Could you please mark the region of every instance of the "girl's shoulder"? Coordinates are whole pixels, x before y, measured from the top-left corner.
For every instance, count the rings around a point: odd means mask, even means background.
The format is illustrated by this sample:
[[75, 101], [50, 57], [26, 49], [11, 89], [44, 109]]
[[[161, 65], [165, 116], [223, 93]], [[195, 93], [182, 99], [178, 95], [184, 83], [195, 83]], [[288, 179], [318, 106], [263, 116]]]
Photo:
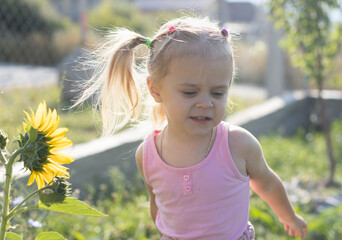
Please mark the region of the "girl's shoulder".
[[233, 155], [237, 155], [247, 160], [248, 157], [251, 156], [260, 151], [261, 147], [259, 142], [254, 135], [247, 130], [241, 127], [231, 124], [229, 124], [228, 133], [228, 137], [229, 147]]
[[142, 142], [138, 147], [135, 154], [136, 162], [139, 172], [143, 175], [143, 146], [144, 142]]
[[229, 139], [233, 141], [237, 141], [241, 143], [245, 143], [251, 141], [256, 140], [256, 139], [252, 133], [251, 133], [246, 129], [242, 127], [228, 123], [228, 135]]

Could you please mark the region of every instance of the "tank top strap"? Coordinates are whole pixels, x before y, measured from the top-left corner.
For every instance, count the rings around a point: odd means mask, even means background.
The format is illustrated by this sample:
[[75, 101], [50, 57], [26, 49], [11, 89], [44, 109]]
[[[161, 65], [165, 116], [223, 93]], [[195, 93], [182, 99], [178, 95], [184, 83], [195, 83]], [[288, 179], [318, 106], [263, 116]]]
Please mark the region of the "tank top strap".
[[151, 168], [147, 166], [151, 166], [153, 164], [153, 160], [157, 157], [154, 154], [153, 148], [156, 146], [152, 146], [155, 144], [154, 138], [160, 133], [160, 130], [155, 130], [147, 136], [144, 141], [143, 146], [143, 172], [145, 181], [149, 184], [149, 168]]

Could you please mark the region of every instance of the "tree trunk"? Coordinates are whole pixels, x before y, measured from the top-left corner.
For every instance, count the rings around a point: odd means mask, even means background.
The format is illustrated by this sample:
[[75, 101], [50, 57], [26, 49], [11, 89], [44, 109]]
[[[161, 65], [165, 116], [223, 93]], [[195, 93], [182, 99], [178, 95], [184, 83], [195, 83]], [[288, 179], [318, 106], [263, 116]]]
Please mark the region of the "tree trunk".
[[331, 137], [330, 130], [330, 122], [328, 118], [324, 98], [323, 100], [322, 94], [324, 82], [324, 79], [322, 74], [324, 71], [322, 60], [322, 56], [320, 50], [321, 49], [318, 49], [317, 60], [317, 65], [316, 84], [317, 82], [319, 96], [318, 97], [318, 102], [320, 114], [321, 122], [323, 129], [324, 134], [326, 143], [326, 150], [329, 160], [330, 163], [329, 176], [326, 183], [326, 186], [333, 186], [335, 182], [334, 181], [334, 177], [336, 166], [336, 161], [334, 157]]
[[332, 143], [330, 131], [330, 124], [329, 120], [327, 116], [326, 108], [324, 100], [322, 96], [322, 90], [319, 90], [318, 102], [321, 120], [322, 125], [326, 142], [326, 149], [330, 164], [329, 176], [326, 183], [327, 186], [331, 186], [334, 185], [334, 178], [336, 166], [336, 161], [334, 157]]

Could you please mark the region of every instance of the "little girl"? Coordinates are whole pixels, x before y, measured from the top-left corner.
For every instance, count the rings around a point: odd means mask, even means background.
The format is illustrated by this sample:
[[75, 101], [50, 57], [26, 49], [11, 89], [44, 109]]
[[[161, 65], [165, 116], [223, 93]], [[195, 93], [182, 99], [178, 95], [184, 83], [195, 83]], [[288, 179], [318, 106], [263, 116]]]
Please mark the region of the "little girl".
[[137, 81], [137, 71], [134, 62], [134, 48], [145, 43], [148, 47], [147, 71], [148, 75], [146, 82], [149, 92], [156, 104], [154, 108], [154, 121], [162, 130], [154, 130], [138, 148], [136, 154], [137, 165], [145, 183], [150, 196], [150, 209], [152, 218], [163, 239], [196, 240], [223, 240], [254, 239], [254, 230], [249, 220], [249, 203], [250, 187], [270, 206], [291, 236], [304, 237], [306, 233], [306, 224], [302, 217], [295, 213], [280, 178], [270, 169], [265, 161], [260, 145], [256, 138], [246, 130], [223, 121], [227, 107], [228, 91], [232, 83], [234, 74], [234, 61], [229, 32], [225, 29], [220, 30], [216, 24], [207, 19], [181, 18], [170, 21], [162, 26], [151, 40], [131, 31], [122, 29], [113, 33], [101, 49], [101, 54], [108, 50], [108, 55], [102, 56], [99, 60], [105, 63], [98, 68], [79, 102], [83, 101], [95, 92], [99, 92], [99, 102], [102, 108], [103, 128], [105, 133], [114, 132], [139, 114], [138, 107], [144, 100], [144, 95], [139, 93]]

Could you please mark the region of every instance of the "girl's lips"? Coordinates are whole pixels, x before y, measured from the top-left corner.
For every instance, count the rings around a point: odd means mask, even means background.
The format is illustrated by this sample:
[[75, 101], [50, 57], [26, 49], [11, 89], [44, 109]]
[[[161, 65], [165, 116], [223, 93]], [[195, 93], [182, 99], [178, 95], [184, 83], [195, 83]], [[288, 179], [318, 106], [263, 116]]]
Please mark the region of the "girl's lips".
[[203, 116], [198, 116], [194, 117], [190, 117], [190, 119], [198, 123], [206, 123], [211, 120], [211, 118]]

